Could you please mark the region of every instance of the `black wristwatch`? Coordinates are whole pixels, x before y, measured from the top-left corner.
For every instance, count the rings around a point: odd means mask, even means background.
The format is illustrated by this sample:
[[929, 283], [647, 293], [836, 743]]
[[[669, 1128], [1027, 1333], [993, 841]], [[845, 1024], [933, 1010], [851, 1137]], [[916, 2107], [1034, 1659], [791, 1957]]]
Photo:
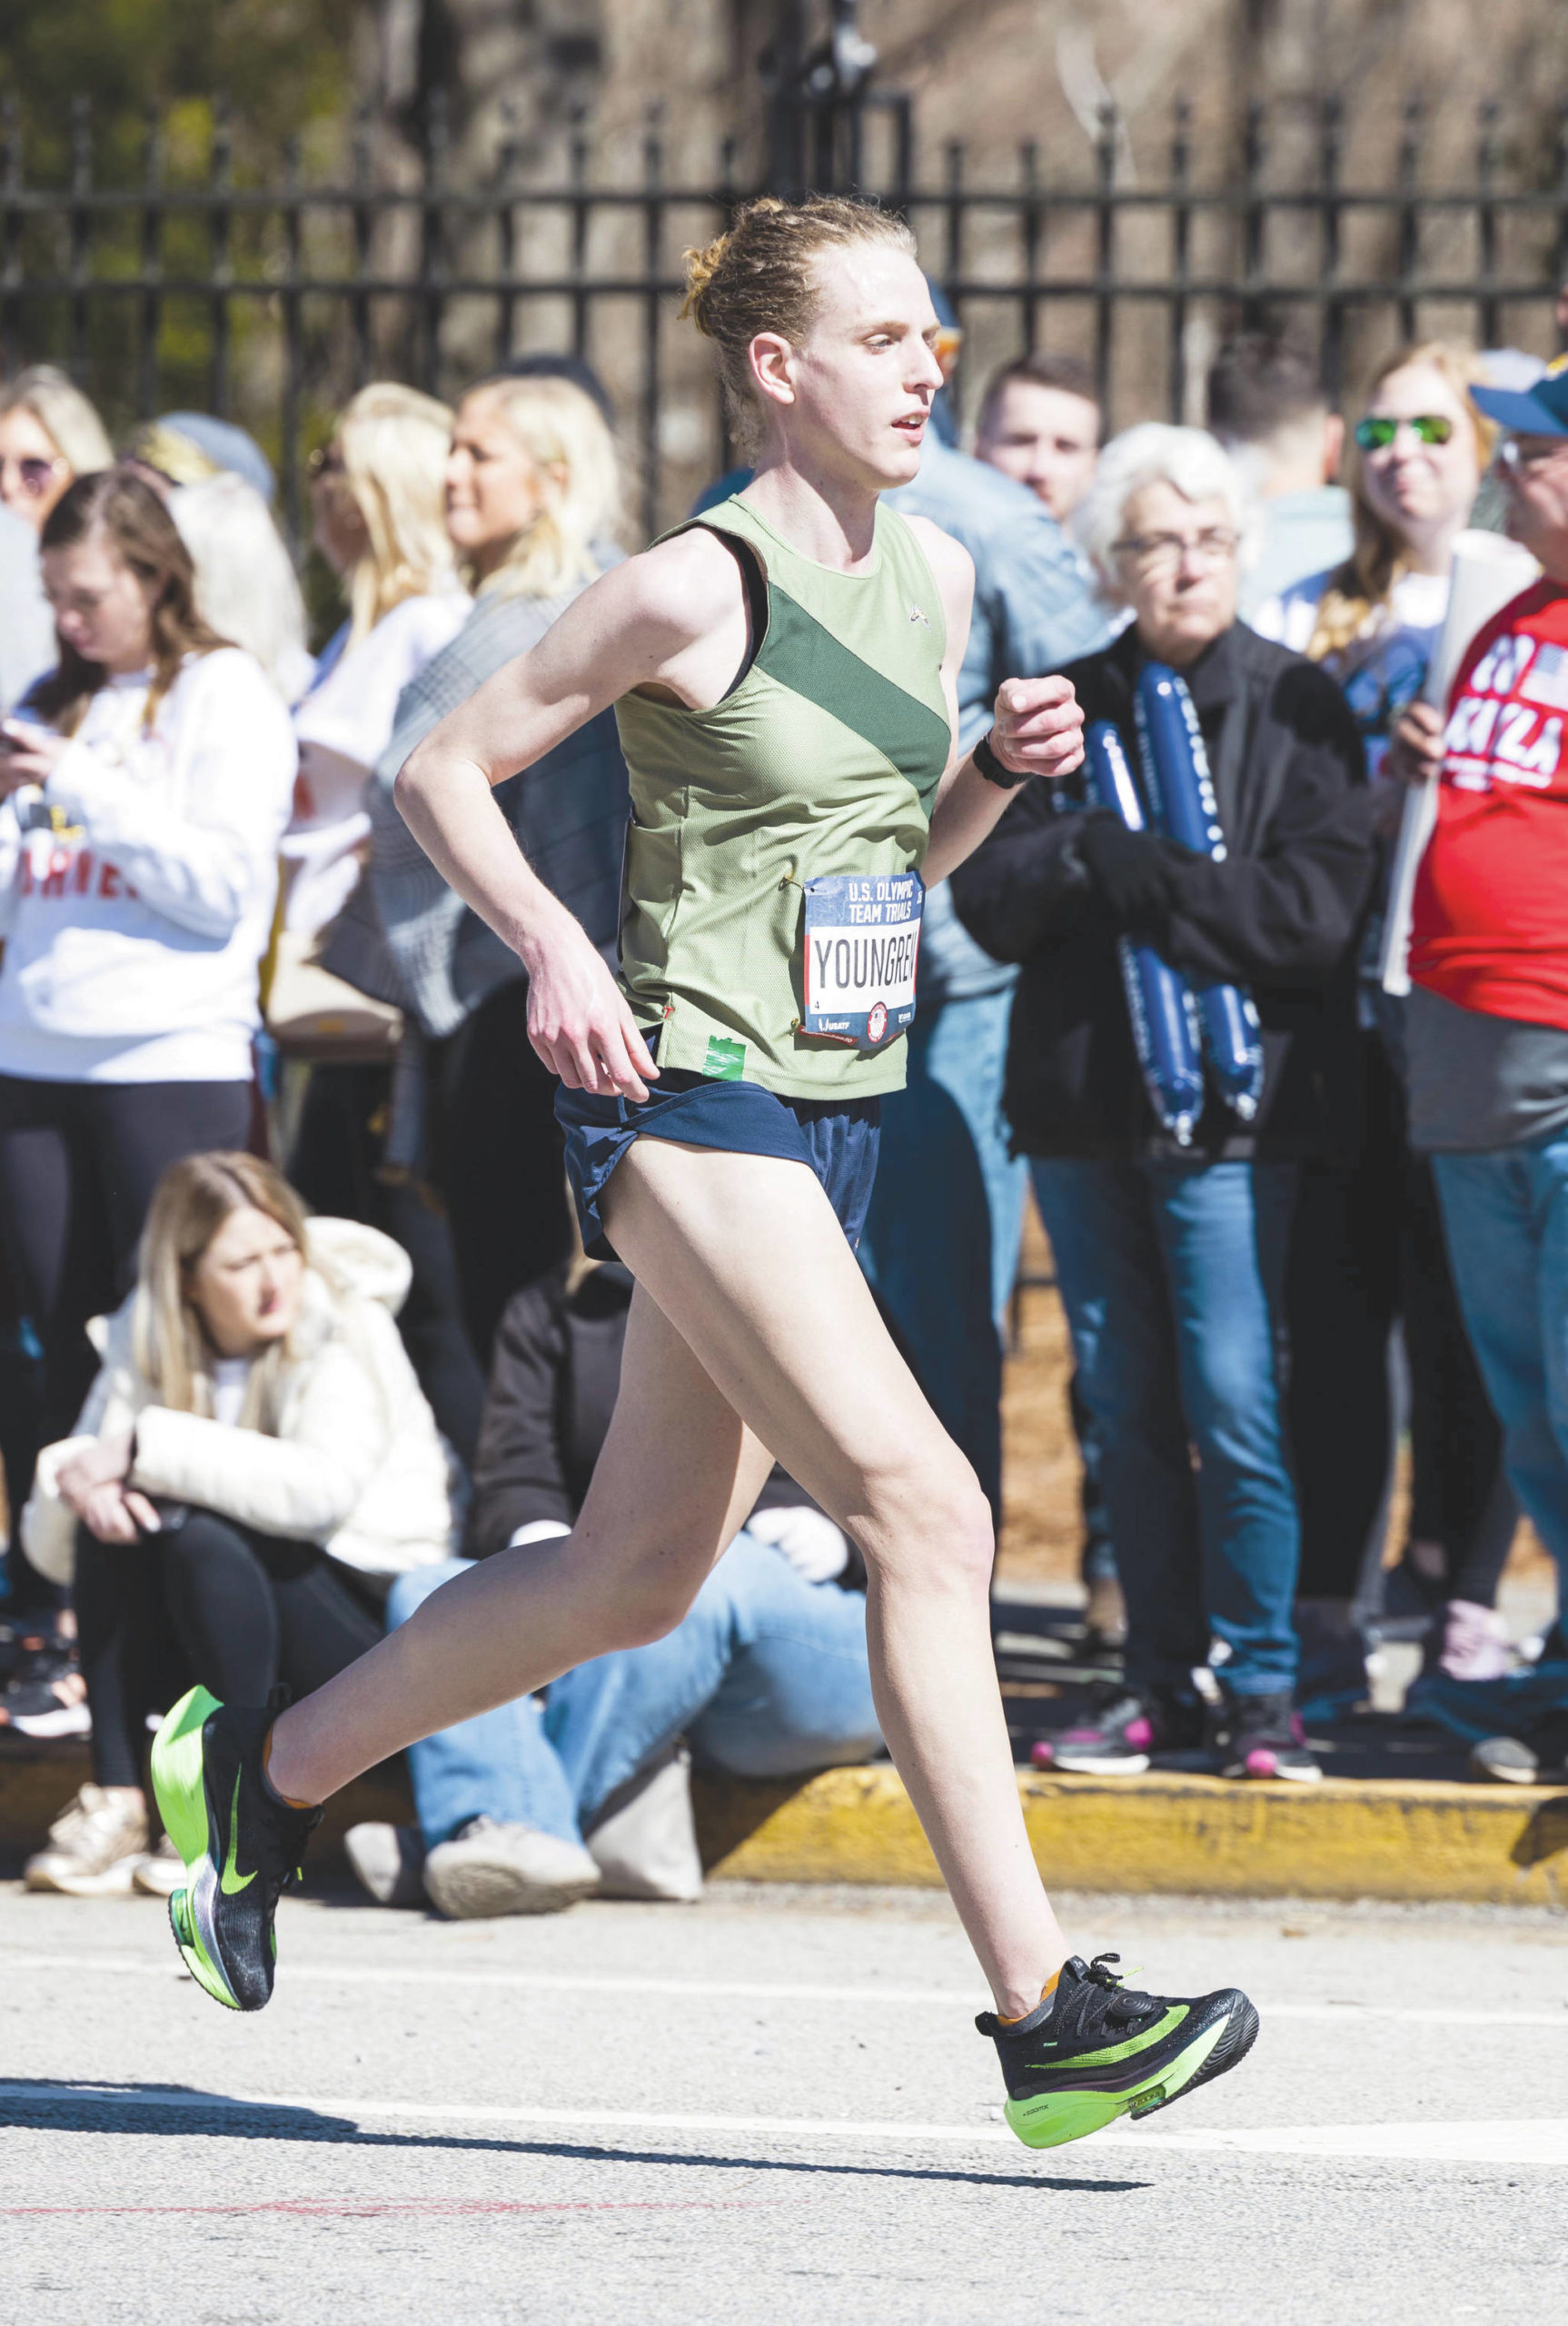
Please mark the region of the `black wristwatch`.
[[989, 736], [994, 731], [989, 731], [974, 746], [970, 755], [977, 770], [986, 780], [1002, 789], [1015, 789], [1030, 779], [1031, 770], [1015, 772], [1005, 766], [992, 749]]

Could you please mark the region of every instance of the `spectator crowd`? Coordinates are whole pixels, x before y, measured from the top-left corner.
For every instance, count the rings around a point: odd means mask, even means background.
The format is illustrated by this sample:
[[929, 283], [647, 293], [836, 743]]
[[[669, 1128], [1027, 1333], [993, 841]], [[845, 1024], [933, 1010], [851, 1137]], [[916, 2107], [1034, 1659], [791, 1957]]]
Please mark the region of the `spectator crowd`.
[[[1123, 820], [1082, 776], [1024, 789], [972, 860], [928, 897], [907, 1088], [892, 1098], [860, 1258], [918, 1382], [1001, 1510], [1001, 1366], [1027, 1200], [1038, 1205], [1070, 1330], [1085, 1486], [1087, 1625], [1120, 1667], [1035, 1754], [1059, 1770], [1136, 1774], [1162, 1754], [1235, 1777], [1317, 1778], [1306, 1725], [1365, 1700], [1371, 1626], [1401, 1624], [1425, 1642], [1417, 1697], [1494, 1779], [1568, 1774], [1568, 1642], [1556, 1625], [1527, 1659], [1506, 1638], [1497, 1595], [1521, 1510], [1563, 1573], [1568, 1521], [1568, 374], [1431, 341], [1391, 353], [1343, 415], [1289, 340], [1243, 335], [1213, 363], [1207, 428], [1142, 422], [1105, 441], [1095, 378], [1067, 355], [1027, 353], [986, 383], [967, 453], [943, 395], [904, 508], [941, 524], [973, 557], [976, 612], [958, 703], [962, 748], [984, 736], [1001, 681], [1060, 671], [1137, 769], [1142, 673], [1176, 672], [1212, 783], [1212, 851]], [[148, 1821], [147, 1724], [194, 1680], [240, 1702], [319, 1686], [472, 1559], [569, 1535], [613, 1407], [631, 1285], [576, 1247], [548, 1073], [528, 1043], [522, 966], [446, 885], [401, 823], [392, 784], [412, 748], [629, 549], [612, 403], [581, 360], [530, 355], [472, 384], [454, 409], [392, 381], [360, 389], [309, 463], [313, 542], [342, 589], [342, 621], [317, 653], [255, 441], [206, 413], [170, 412], [114, 447], [79, 389], [43, 364], [0, 388], [0, 1437], [12, 1520], [0, 1633], [0, 1726], [13, 1749], [85, 1737], [93, 1772], [28, 1866], [30, 1884], [84, 1895], [169, 1891], [180, 1868]], [[350, 1861], [374, 1898], [461, 1916], [554, 1910], [590, 1893], [684, 1900], [700, 1894], [690, 1768], [788, 1776], [879, 1753], [856, 1546], [779, 1470], [680, 1626], [413, 1749], [414, 1825], [355, 1827]], [[530, 862], [613, 959], [629, 792], [609, 711], [499, 792]], [[1131, 949], [1147, 949], [1195, 994], [1235, 988], [1255, 1019], [1261, 1086], [1242, 1110], [1214, 1082], [1178, 1133], [1152, 1105], [1126, 980]], [[1383, 1562], [1394, 1460], [1408, 1433], [1412, 1494], [1395, 1565]]]

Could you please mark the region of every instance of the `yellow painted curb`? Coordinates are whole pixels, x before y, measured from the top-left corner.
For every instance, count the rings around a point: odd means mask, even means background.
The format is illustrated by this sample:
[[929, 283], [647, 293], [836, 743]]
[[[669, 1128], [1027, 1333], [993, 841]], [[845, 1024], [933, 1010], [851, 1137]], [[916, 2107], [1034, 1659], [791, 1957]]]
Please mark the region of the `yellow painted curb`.
[[[1019, 1773], [1019, 1788], [1035, 1858], [1049, 1884], [1077, 1891], [1454, 1901], [1568, 1907], [1568, 1790], [1414, 1782], [1326, 1780], [1313, 1788], [1154, 1774], [1120, 1782]], [[759, 1882], [938, 1886], [938, 1872], [899, 1778], [887, 1764], [829, 1771], [802, 1784], [695, 1777], [694, 1796], [704, 1864], [712, 1874]], [[49, 1823], [85, 1774], [84, 1759], [73, 1754], [44, 1761], [0, 1761], [0, 1847], [17, 1856], [40, 1846]], [[401, 1771], [393, 1764], [360, 1780], [332, 1804], [311, 1862], [324, 1869], [341, 1850], [342, 1833], [359, 1819], [410, 1820], [412, 1806]]]
[[[1252, 1896], [1287, 1895], [1568, 1905], [1568, 1792], [1453, 1784], [1326, 1780], [1314, 1787], [1158, 1774], [1117, 1783], [1021, 1773], [1018, 1782], [1034, 1854], [1047, 1883], [1073, 1890]], [[726, 1877], [759, 1881], [936, 1885], [938, 1873], [900, 1781], [888, 1766], [832, 1770], [799, 1787], [700, 1781], [697, 1808], [710, 1872]]]

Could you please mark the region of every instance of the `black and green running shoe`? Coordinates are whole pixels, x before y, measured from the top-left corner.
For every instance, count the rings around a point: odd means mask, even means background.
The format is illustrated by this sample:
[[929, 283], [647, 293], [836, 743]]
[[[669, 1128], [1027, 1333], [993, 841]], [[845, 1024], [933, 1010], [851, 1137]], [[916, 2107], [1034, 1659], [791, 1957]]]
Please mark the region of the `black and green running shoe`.
[[977, 2017], [978, 2032], [995, 2040], [1009, 2095], [1003, 2113], [1020, 2139], [1031, 2148], [1052, 2148], [1097, 2131], [1125, 2113], [1138, 2120], [1235, 2066], [1251, 2047], [1258, 2031], [1258, 2014], [1245, 1994], [1232, 1988], [1191, 2000], [1162, 1998], [1126, 1989], [1113, 1968], [1119, 1957], [1103, 1953], [1088, 1964], [1075, 1956], [1064, 1965], [1053, 1993], [1026, 2018], [1006, 2024], [989, 2012]]
[[293, 1810], [279, 1800], [263, 1780], [263, 1752], [268, 1731], [287, 1694], [262, 1708], [226, 1707], [198, 1685], [176, 1704], [159, 1729], [151, 1753], [154, 1784], [164, 1825], [184, 1864], [187, 1880], [170, 1898], [171, 1923], [183, 1958], [193, 1977], [215, 2000], [233, 2010], [258, 2012], [272, 1996], [276, 1954], [274, 1915], [280, 1895], [297, 1876], [305, 1846], [322, 1814], [321, 1809]]

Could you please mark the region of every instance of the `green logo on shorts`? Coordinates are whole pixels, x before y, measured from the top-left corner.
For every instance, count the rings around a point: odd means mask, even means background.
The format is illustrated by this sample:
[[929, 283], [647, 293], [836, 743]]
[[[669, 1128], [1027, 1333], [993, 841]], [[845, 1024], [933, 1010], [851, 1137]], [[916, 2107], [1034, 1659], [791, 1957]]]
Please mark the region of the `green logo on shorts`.
[[746, 1042], [735, 1039], [713, 1035], [709, 1038], [703, 1072], [707, 1077], [726, 1080], [742, 1079], [746, 1050]]

